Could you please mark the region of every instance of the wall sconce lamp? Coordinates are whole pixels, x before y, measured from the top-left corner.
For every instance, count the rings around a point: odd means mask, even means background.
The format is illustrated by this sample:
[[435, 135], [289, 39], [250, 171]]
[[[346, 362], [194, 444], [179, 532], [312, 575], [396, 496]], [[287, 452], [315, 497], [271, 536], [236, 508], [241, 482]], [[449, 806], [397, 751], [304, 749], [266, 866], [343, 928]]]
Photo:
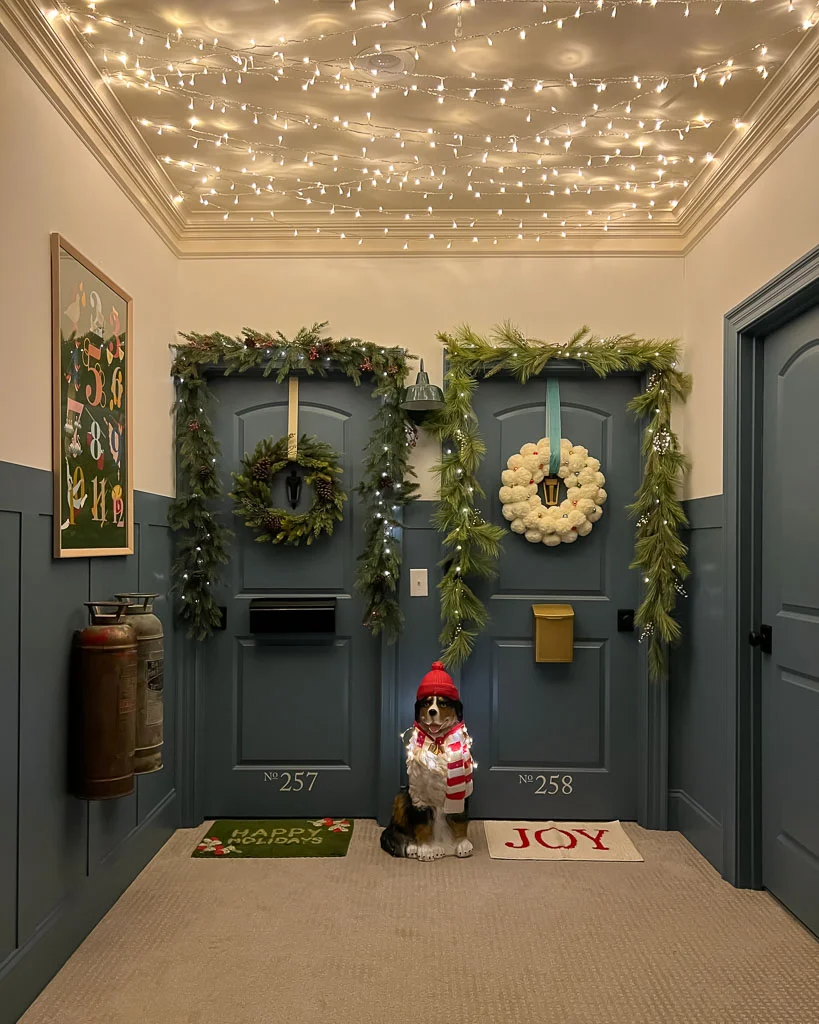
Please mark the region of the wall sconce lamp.
[[430, 383], [428, 375], [424, 369], [424, 363], [423, 358], [420, 363], [420, 369], [417, 375], [416, 383], [406, 388], [401, 406], [402, 409], [412, 412], [421, 412], [436, 411], [444, 408], [444, 398], [441, 388]]

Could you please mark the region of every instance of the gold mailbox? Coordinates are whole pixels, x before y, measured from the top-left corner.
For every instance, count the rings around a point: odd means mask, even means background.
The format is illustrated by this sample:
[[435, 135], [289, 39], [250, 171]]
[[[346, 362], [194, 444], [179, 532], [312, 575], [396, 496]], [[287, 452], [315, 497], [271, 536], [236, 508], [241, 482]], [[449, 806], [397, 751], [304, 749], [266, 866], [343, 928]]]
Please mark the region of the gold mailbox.
[[561, 604], [539, 604], [532, 606], [534, 620], [535, 646], [535, 662], [540, 663], [571, 663], [573, 659], [574, 631], [574, 612], [571, 605]]

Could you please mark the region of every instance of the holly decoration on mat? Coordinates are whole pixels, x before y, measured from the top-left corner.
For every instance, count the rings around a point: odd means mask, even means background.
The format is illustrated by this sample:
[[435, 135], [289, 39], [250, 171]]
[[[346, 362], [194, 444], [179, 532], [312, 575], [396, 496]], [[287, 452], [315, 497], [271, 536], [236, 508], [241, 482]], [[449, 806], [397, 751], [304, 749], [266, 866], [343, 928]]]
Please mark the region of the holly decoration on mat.
[[328, 817], [309, 822], [315, 827], [318, 828], [323, 826], [333, 833], [347, 833], [350, 829], [350, 822], [346, 819], [335, 819]]
[[233, 853], [237, 853], [241, 854], [242, 850], [232, 845], [224, 845], [222, 840], [217, 837], [207, 837], [197, 846], [197, 850], [203, 853], [211, 853], [217, 856], [221, 856]]
[[[309, 545], [322, 534], [332, 535], [336, 522], [341, 521], [346, 495], [340, 487], [339, 478], [342, 472], [336, 451], [314, 437], [303, 436], [299, 441], [295, 458], [288, 457], [289, 437], [283, 437], [275, 441], [271, 438], [263, 439], [250, 456], [246, 454], [243, 460], [244, 472], [234, 475], [234, 485], [231, 497], [234, 502], [234, 514], [244, 519], [247, 526], [255, 531], [257, 541], [297, 546], [303, 543]], [[270, 504], [270, 481], [280, 472], [293, 463], [305, 470], [304, 481], [314, 489], [314, 500], [308, 512], [296, 514]]]

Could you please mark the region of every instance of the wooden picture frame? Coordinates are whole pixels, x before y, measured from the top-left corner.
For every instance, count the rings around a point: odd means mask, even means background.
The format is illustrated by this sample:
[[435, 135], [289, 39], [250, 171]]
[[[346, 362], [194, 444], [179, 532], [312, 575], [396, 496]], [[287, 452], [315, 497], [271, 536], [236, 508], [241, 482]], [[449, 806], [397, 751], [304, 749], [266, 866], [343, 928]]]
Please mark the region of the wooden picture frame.
[[134, 512], [133, 508], [131, 387], [132, 363], [133, 305], [131, 297], [57, 233], [51, 234], [53, 406], [54, 558], [130, 555], [134, 553]]

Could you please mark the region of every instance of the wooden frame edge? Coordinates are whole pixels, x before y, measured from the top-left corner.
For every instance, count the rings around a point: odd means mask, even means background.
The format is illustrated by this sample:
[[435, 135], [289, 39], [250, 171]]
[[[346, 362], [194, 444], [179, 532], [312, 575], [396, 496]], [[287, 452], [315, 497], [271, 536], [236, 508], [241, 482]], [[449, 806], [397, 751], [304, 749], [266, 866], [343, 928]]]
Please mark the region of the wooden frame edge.
[[[51, 232], [50, 237], [52, 357], [52, 384], [51, 407], [52, 416], [53, 542], [52, 558], [56, 559], [90, 557], [123, 557], [135, 554], [134, 488], [132, 463], [133, 447], [132, 428], [133, 424], [131, 379], [133, 370], [132, 344], [133, 340], [133, 298], [98, 267], [65, 239], [59, 232]], [[57, 398], [60, 386], [60, 285], [59, 264], [61, 251], [64, 251], [123, 300], [127, 306], [128, 342], [126, 353], [126, 377], [128, 384], [126, 395], [126, 439], [127, 461], [126, 496], [126, 544], [123, 548], [65, 549], [61, 546], [61, 505], [60, 418], [57, 407]]]

